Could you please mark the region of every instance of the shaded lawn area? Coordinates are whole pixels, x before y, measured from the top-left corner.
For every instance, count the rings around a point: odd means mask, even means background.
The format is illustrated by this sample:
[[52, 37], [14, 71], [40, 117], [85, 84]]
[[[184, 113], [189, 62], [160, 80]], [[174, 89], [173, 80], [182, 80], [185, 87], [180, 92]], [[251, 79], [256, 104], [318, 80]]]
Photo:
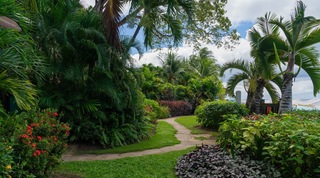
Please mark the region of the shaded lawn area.
[[56, 178], [59, 174], [62, 175], [70, 175], [67, 177], [72, 177], [73, 174], [74, 177], [93, 178], [151, 178], [155, 177], [168, 178], [175, 178], [175, 166], [178, 158], [194, 149], [194, 147], [185, 150], [175, 151], [170, 152], [161, 154], [150, 155], [138, 157], [131, 157], [114, 160], [100, 161], [89, 161], [67, 162], [61, 164], [58, 168], [55, 175], [51, 176]]
[[195, 116], [182, 116], [184, 117], [180, 117], [175, 120], [177, 122], [190, 130], [191, 130], [191, 134], [209, 134], [213, 132], [213, 130], [208, 128], [203, 127], [200, 123], [197, 122], [197, 117]]
[[158, 123], [156, 127], [156, 133], [147, 140], [142, 141], [138, 143], [128, 145], [111, 149], [100, 150], [88, 151], [81, 151], [76, 153], [78, 154], [82, 154], [86, 153], [95, 154], [118, 153], [124, 153], [152, 149], [175, 145], [181, 143], [181, 141], [177, 140], [175, 136], [176, 132], [177, 132], [175, 128], [171, 125], [164, 121], [158, 121]]

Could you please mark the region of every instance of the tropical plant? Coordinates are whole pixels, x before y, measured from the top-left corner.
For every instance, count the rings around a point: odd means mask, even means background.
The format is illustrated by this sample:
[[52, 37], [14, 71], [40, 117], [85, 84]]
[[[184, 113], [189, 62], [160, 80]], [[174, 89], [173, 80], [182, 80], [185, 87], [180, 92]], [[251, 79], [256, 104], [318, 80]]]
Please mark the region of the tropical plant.
[[[184, 36], [190, 42], [194, 42], [198, 44], [202, 41], [206, 41], [209, 43], [214, 43], [220, 46], [224, 43], [226, 47], [231, 47], [231, 44], [238, 40], [239, 35], [237, 35], [235, 30], [230, 30], [231, 24], [230, 20], [225, 15], [226, 11], [223, 9], [228, 1], [222, 0], [218, 0], [213, 2], [209, 0], [195, 1], [188, 0], [184, 1], [168, 0], [170, 1], [144, 0], [124, 0], [126, 1], [114, 0], [110, 1], [104, 0], [96, 0], [94, 8], [103, 15], [106, 33], [106, 37], [110, 43], [120, 48], [119, 41], [119, 27], [127, 24], [127, 27], [135, 29], [131, 39], [131, 43], [135, 40], [140, 31], [143, 30], [144, 40], [144, 44], [146, 48], [159, 47], [166, 43], [170, 46], [177, 45], [181, 42]], [[123, 15], [122, 8], [125, 4], [130, 6], [129, 14]], [[228, 36], [229, 40], [221, 40], [224, 36]]]
[[2, 101], [6, 109], [9, 110], [8, 104], [10, 96], [13, 96], [16, 104], [22, 109], [28, 110], [37, 104], [37, 91], [34, 85], [29, 80], [34, 80], [32, 82], [41, 81], [45, 68], [45, 64], [39, 53], [35, 48], [35, 45], [33, 40], [29, 34], [30, 30], [30, 26], [27, 25], [29, 20], [23, 13], [24, 12], [23, 8], [12, 0], [5, 0], [0, 2], [0, 14], [5, 16], [17, 23], [22, 30], [21, 33], [17, 30], [0, 27], [0, 81], [1, 79], [0, 90]]
[[320, 146], [319, 142], [320, 138], [320, 135], [318, 131], [320, 127], [317, 112], [309, 112], [311, 117], [301, 117], [300, 113], [291, 112], [290, 114], [280, 115], [275, 114], [266, 116], [255, 115], [244, 118], [240, 120], [230, 118], [220, 126], [219, 131], [218, 143], [223, 147], [234, 152], [241, 150], [244, 155], [249, 155], [252, 159], [264, 160], [269, 162], [276, 166], [284, 177], [319, 177], [319, 166], [320, 162], [319, 157], [320, 152], [318, 151]]
[[[276, 46], [276, 48], [280, 55], [280, 59], [286, 63], [286, 70], [282, 71], [284, 72], [283, 76], [282, 95], [279, 112], [284, 112], [288, 111], [292, 109], [292, 90], [293, 80], [298, 74], [301, 67], [309, 76], [313, 84], [313, 91], [315, 96], [320, 90], [320, 82], [319, 78], [320, 74], [320, 68], [318, 60], [319, 53], [315, 50], [314, 45], [320, 42], [320, 27], [319, 20], [314, 17], [310, 16], [305, 16], [306, 5], [302, 1], [298, 1], [294, 13], [289, 21], [284, 21], [282, 16], [278, 19], [274, 20], [270, 20], [270, 23], [275, 25], [279, 27], [284, 34], [284, 38], [277, 36], [271, 36], [265, 39], [265, 48], [273, 49], [273, 42]], [[299, 69], [297, 73], [295, 73], [294, 66], [299, 65]]]
[[102, 17], [92, 9], [83, 9], [77, 0], [67, 1], [57, 0], [59, 1], [39, 1], [38, 6], [38, 16], [34, 19], [35, 24], [39, 30], [34, 33], [40, 49], [46, 54], [50, 66], [46, 82], [40, 86], [43, 90], [40, 102], [42, 107], [52, 107], [64, 112], [63, 120], [71, 125], [71, 140], [84, 141], [88, 141], [101, 144], [107, 147], [109, 146], [113, 147], [137, 141], [148, 136], [149, 123], [143, 115], [143, 96], [138, 90], [137, 82], [130, 67], [131, 61], [128, 53], [130, 46], [139, 47], [134, 44], [129, 45], [126, 37], [121, 42], [121, 53], [115, 44], [110, 47], [110, 39], [106, 39], [104, 32]]
[[219, 65], [215, 63], [217, 62], [213, 55], [212, 51], [209, 51], [209, 49], [205, 47], [200, 49], [197, 55], [191, 55], [189, 58], [189, 69], [199, 77], [202, 78], [212, 76], [218, 76], [219, 72]]
[[248, 39], [251, 46], [251, 50], [250, 54], [254, 59], [255, 66], [257, 71], [259, 71], [259, 76], [257, 76], [254, 92], [254, 100], [253, 104], [252, 109], [255, 113], [260, 113], [261, 109], [260, 104], [263, 97], [263, 89], [266, 88], [270, 91], [272, 100], [274, 102], [279, 102], [279, 96], [277, 91], [275, 87], [271, 84], [271, 80], [275, 84], [280, 88], [282, 83], [282, 79], [280, 77], [281, 73], [277, 75], [276, 68], [276, 64], [273, 53], [267, 50], [260, 45], [260, 42], [265, 38], [270, 35], [275, 36], [279, 36], [279, 29], [274, 25], [267, 22], [275, 18], [275, 15], [270, 13], [266, 13], [264, 17], [261, 17], [257, 19], [256, 27], [251, 28], [248, 33]]
[[162, 61], [163, 75], [168, 82], [172, 84], [179, 82], [177, 80], [179, 76], [184, 70], [182, 67], [182, 61], [181, 63], [182, 58], [178, 55], [172, 52], [168, 52], [162, 59], [159, 55], [159, 59]]
[[[254, 103], [254, 98], [257, 86], [260, 78], [261, 74], [261, 66], [257, 66], [262, 63], [248, 62], [239, 59], [232, 62], [225, 63], [221, 68], [220, 75], [222, 75], [228, 70], [236, 69], [240, 71], [241, 72], [235, 74], [228, 80], [227, 85], [226, 91], [229, 95], [234, 96], [234, 90], [237, 85], [238, 84], [243, 81], [247, 94], [246, 107], [250, 108], [251, 112], [255, 112], [256, 110]], [[269, 93], [274, 103], [275, 102], [276, 102], [278, 98], [277, 92], [276, 91], [272, 85], [271, 80], [264, 81], [262, 82], [266, 82], [265, 87]]]

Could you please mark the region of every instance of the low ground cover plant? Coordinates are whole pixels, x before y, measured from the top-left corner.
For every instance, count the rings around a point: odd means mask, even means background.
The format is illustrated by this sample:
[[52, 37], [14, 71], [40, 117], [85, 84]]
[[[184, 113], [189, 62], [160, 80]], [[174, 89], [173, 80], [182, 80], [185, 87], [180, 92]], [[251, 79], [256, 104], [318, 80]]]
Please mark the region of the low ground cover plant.
[[282, 115], [283, 116], [277, 115], [259, 116], [257, 115], [241, 119], [231, 119], [224, 122], [219, 129], [220, 135], [218, 141], [224, 148], [229, 149], [233, 154], [236, 150], [240, 150], [254, 159], [266, 161], [278, 167], [282, 175], [286, 177], [320, 177], [320, 122], [319, 118], [311, 118], [301, 117], [301, 113], [294, 113]]
[[236, 154], [234, 157], [230, 154], [222, 149], [218, 146], [210, 146], [206, 145], [199, 148], [179, 158], [175, 167], [177, 176], [186, 178], [187, 177], [191, 178], [216, 177], [222, 177], [220, 178], [229, 177], [257, 177], [274, 178], [281, 177], [279, 172], [273, 167], [261, 161], [254, 161], [247, 157], [244, 157], [240, 154]]
[[61, 155], [68, 149], [67, 140], [70, 128], [67, 124], [60, 123], [59, 119], [59, 115], [56, 111], [50, 110], [45, 110], [41, 111], [37, 110], [31, 110], [11, 117], [0, 120], [0, 133], [3, 137], [0, 143], [0, 149], [6, 150], [4, 152], [0, 151], [0, 158], [4, 158], [4, 162], [0, 164], [2, 172], [0, 172], [0, 177], [4, 176], [9, 177], [47, 177], [51, 174], [53, 170], [60, 162]]
[[220, 125], [220, 123], [224, 121], [232, 115], [234, 115], [231, 117], [234, 117], [239, 118], [248, 114], [248, 110], [244, 105], [240, 105], [234, 102], [224, 101], [214, 101], [212, 102], [206, 102], [198, 106], [196, 110], [195, 109], [195, 114], [198, 118], [198, 122], [202, 124], [203, 126], [217, 129]]

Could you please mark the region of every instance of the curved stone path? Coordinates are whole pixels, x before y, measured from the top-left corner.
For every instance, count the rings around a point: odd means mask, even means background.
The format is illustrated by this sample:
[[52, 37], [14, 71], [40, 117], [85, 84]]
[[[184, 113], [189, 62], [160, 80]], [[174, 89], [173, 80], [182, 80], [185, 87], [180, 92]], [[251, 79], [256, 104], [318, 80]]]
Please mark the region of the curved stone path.
[[174, 121], [178, 117], [171, 117], [173, 118], [164, 119], [160, 120], [166, 122], [172, 125], [177, 131], [175, 135], [177, 139], [181, 141], [181, 143], [176, 145], [164, 147], [160, 148], [134, 152], [115, 154], [98, 154], [100, 155], [93, 154], [89, 154], [75, 155], [70, 151], [63, 155], [62, 158], [65, 161], [79, 161], [100, 160], [109, 160], [128, 157], [145, 156], [143, 155], [157, 154], [164, 153], [172, 151], [181, 150], [194, 146], [199, 146], [203, 144], [207, 145], [211, 145], [215, 144], [215, 140], [211, 138], [208, 140], [196, 140], [195, 137], [204, 137], [209, 138], [211, 134], [198, 134], [194, 135], [189, 132], [191, 131], [180, 124]]

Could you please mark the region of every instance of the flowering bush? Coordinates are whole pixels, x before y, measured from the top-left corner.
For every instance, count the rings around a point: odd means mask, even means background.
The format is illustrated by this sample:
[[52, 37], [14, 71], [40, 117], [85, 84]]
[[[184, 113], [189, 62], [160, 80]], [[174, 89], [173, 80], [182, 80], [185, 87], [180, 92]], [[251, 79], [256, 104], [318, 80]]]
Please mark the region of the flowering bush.
[[66, 143], [70, 129], [68, 125], [59, 122], [58, 113], [51, 110], [45, 110], [41, 111], [37, 110], [25, 112], [8, 119], [16, 121], [16, 126], [15, 130], [11, 130], [12, 134], [8, 133], [7, 137], [11, 135], [14, 140], [15, 140], [13, 146], [13, 159], [12, 172], [9, 174], [13, 177], [26, 177], [30, 175], [33, 175], [37, 177], [47, 177], [51, 173], [53, 169], [59, 162], [62, 154], [66, 151], [67, 147]]

